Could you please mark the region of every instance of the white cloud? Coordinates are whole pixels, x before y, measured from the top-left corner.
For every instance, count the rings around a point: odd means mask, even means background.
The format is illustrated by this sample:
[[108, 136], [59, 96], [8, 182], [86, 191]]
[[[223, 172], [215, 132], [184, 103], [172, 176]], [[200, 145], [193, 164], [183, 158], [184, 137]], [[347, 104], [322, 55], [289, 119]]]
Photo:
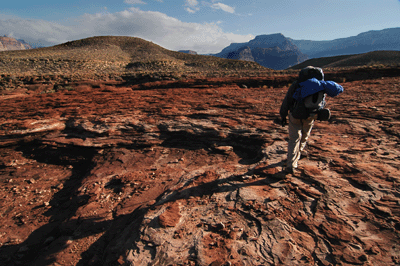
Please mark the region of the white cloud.
[[[216, 10], [217, 9], [222, 10], [229, 13], [235, 13], [235, 8], [219, 2], [215, 3], [215, 0], [212, 0], [212, 2], [202, 1], [202, 5], [203, 7], [205, 6]], [[185, 0], [185, 10], [190, 13], [194, 13], [200, 10], [199, 3], [197, 0]]]
[[196, 0], [185, 0], [185, 7], [186, 5], [185, 9], [186, 11], [193, 14], [194, 13], [200, 10], [200, 8], [198, 6], [198, 1]]
[[190, 13], [194, 13], [197, 11], [195, 10], [194, 10], [188, 7], [186, 7], [185, 10]]
[[222, 3], [215, 3], [210, 6], [214, 9], [220, 9], [226, 12], [231, 13], [235, 13], [235, 8], [232, 7]]
[[124, 3], [129, 4], [147, 4], [141, 0], [124, 0]]
[[57, 23], [40, 20], [27, 20], [19, 18], [4, 20], [0, 18], [0, 29], [2, 29], [2, 34], [7, 34], [11, 33], [16, 37], [35, 44], [52, 45], [93, 36], [113, 35], [118, 36], [129, 36], [138, 37], [156, 43], [165, 48], [173, 50], [190, 49], [202, 54], [219, 52], [228, 45], [233, 42], [245, 42], [255, 37], [251, 35], [242, 35], [224, 32], [216, 23], [190, 23], [184, 22], [160, 12], [144, 11], [137, 8], [131, 8], [129, 9], [115, 13], [109, 13], [87, 14], [76, 20], [74, 25], [62, 25]]
[[186, 1], [186, 5], [193, 7], [198, 5], [198, 1], [196, 0], [186, 0], [185, 3]]

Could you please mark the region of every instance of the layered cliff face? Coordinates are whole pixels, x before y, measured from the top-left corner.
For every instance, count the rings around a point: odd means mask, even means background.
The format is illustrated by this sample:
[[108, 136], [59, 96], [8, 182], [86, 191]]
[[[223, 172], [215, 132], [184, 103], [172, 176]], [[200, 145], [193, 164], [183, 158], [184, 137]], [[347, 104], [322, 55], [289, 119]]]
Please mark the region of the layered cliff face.
[[22, 50], [31, 49], [33, 48], [28, 44], [22, 41], [17, 40], [11, 37], [0, 37], [0, 51]]

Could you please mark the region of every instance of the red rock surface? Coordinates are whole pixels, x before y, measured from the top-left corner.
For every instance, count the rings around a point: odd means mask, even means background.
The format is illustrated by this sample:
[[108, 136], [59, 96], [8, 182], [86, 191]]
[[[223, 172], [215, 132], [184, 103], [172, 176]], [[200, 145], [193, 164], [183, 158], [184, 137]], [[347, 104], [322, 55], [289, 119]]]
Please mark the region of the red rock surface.
[[39, 94], [40, 85], [26, 85], [11, 93], [4, 93], [0, 100], [0, 195], [1, 199], [0, 242], [0, 265], [400, 265], [400, 259], [400, 170], [399, 132], [400, 126], [400, 76], [342, 82], [345, 92], [327, 103], [333, 114], [330, 122], [317, 122], [309, 141], [308, 156], [300, 161], [299, 174], [285, 176], [282, 171], [287, 149], [287, 130], [274, 122], [288, 85], [270, 86], [267, 79], [259, 79], [243, 88], [244, 80], [198, 80], [126, 86], [120, 82], [83, 81], [71, 84], [68, 90]]

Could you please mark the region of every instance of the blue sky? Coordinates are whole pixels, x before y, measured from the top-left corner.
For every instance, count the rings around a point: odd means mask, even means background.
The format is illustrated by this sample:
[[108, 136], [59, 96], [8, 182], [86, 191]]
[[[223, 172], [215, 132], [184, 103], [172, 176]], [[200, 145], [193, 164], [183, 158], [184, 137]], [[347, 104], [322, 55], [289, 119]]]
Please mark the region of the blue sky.
[[189, 49], [202, 53], [217, 53], [233, 42], [247, 42], [257, 35], [279, 33], [294, 39], [321, 40], [330, 40], [352, 36], [371, 30], [400, 27], [400, 0], [394, 0], [252, 0], [111, 0], [37, 0], [33, 1], [21, 0], [10, 0], [0, 4], [0, 35], [9, 35], [19, 39], [23, 39], [34, 44], [47, 46], [93, 36], [106, 35], [131, 36], [138, 37], [151, 41], [171, 50]]

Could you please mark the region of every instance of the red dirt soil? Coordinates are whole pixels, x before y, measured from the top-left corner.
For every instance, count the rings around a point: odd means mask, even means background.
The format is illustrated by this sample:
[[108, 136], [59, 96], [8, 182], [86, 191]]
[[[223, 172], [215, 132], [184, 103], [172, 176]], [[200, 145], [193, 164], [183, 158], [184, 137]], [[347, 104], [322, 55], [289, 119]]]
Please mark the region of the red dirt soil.
[[287, 129], [274, 122], [288, 86], [262, 86], [263, 79], [254, 81], [258, 86], [243, 86], [243, 80], [206, 79], [183, 82], [162, 82], [128, 86], [120, 82], [84, 81], [70, 84], [71, 90], [40, 94], [41, 87], [29, 85], [0, 97], [0, 209], [0, 264], [5, 265], [400, 265], [400, 147], [400, 77], [395, 76], [340, 83], [346, 88], [343, 94], [327, 101], [333, 115], [329, 122], [316, 122], [307, 147], [308, 155], [299, 162], [300, 173], [286, 176], [282, 170], [287, 148]]

